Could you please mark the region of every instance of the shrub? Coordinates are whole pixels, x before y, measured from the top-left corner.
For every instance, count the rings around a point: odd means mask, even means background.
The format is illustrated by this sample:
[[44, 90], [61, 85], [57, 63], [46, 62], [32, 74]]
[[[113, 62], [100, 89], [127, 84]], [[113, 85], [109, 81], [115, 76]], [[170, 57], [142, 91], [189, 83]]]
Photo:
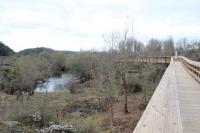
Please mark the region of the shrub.
[[98, 58], [97, 60], [96, 54], [88, 52], [84, 52], [76, 55], [69, 56], [67, 62], [66, 68], [71, 72], [77, 75], [77, 77], [79, 77], [81, 83], [83, 83], [90, 80], [94, 78], [93, 75], [93, 70], [94, 72], [96, 68], [98, 63]]
[[24, 124], [25, 125], [32, 125], [33, 123], [32, 118], [30, 114], [19, 114], [17, 115], [16, 115], [11, 118], [12, 120], [20, 122]]
[[70, 93], [73, 94], [75, 94], [78, 88], [80, 88], [80, 86], [79, 81], [75, 80], [72, 80], [68, 82], [67, 87], [68, 88]]
[[134, 83], [128, 83], [127, 86], [129, 92], [132, 93], [141, 92], [142, 90], [142, 85], [140, 83], [136, 82]]
[[86, 118], [80, 121], [79, 122], [77, 125], [78, 132], [81, 133], [100, 133], [101, 131], [101, 129], [98, 124], [97, 120], [90, 118]]
[[54, 107], [44, 107], [46, 108], [41, 108], [40, 110], [42, 118], [43, 123], [41, 124], [45, 125], [48, 125], [49, 122], [57, 122], [56, 112], [56, 108]]
[[76, 104], [76, 102], [73, 96], [72, 95], [69, 91], [68, 89], [65, 93], [64, 91], [65, 95], [65, 100], [67, 105], [72, 106]]
[[68, 90], [64, 92], [65, 94], [65, 101], [66, 105], [65, 103], [64, 107], [62, 107], [62, 115], [64, 118], [67, 113], [72, 113], [74, 110], [75, 112], [75, 110], [77, 106], [78, 102], [76, 102], [76, 100], [73, 96], [69, 91], [70, 90]]
[[142, 85], [138, 83], [135, 83], [134, 86], [134, 92], [141, 92], [142, 90]]

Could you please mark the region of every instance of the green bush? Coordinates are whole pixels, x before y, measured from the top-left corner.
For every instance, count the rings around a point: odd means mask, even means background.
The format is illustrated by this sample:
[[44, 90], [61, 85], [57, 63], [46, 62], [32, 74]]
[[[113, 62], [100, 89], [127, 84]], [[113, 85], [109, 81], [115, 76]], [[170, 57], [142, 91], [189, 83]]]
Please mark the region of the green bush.
[[41, 112], [42, 120], [41, 124], [44, 126], [48, 125], [49, 122], [56, 122], [57, 124], [58, 121], [56, 115], [56, 107], [47, 107], [39, 109], [39, 112]]
[[76, 103], [76, 102], [72, 94], [71, 94], [70, 90], [67, 90], [63, 93], [65, 93], [65, 100], [67, 105], [75, 105]]

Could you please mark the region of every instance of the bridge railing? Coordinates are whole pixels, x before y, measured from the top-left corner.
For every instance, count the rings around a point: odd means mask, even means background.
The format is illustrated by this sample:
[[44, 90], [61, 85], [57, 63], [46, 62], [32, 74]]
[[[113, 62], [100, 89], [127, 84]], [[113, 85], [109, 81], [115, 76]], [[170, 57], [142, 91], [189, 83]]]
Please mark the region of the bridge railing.
[[185, 57], [181, 56], [180, 55], [177, 59], [173, 57], [172, 57], [169, 65], [163, 76], [156, 89], [153, 95], [139, 121], [133, 133], [183, 133], [183, 129], [181, 120], [179, 102], [177, 94], [176, 81], [175, 71], [174, 67], [177, 60], [182, 62], [187, 71], [199, 81], [200, 77], [200, 62], [193, 61]]
[[122, 60], [124, 59], [115, 62], [120, 63], [127, 62], [132, 63], [134, 62], [139, 63], [158, 63], [165, 64], [169, 64], [171, 60], [171, 56], [157, 56], [159, 57], [153, 56], [145, 56], [131, 57], [131, 56], [127, 59], [129, 60]]
[[188, 69], [188, 71], [196, 80], [200, 81], [200, 62], [198, 62], [194, 61], [182, 56], [180, 56], [179, 59], [184, 65], [186, 69], [187, 71]]
[[158, 56], [160, 57], [152, 56], [139, 56], [139, 57], [131, 59], [130, 61], [132, 61], [144, 63], [170, 63], [171, 57], [172, 56]]

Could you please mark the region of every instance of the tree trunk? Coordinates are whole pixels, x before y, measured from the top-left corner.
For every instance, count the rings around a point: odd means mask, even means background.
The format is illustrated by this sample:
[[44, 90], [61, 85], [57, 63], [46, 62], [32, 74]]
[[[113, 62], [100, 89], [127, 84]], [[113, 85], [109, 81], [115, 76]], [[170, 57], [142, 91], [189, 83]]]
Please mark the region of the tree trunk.
[[145, 95], [145, 103], [147, 103], [148, 96], [147, 93], [147, 89], [146, 87], [144, 91]]
[[124, 107], [124, 112], [127, 113], [128, 113], [128, 104], [126, 103], [128, 103], [127, 90], [128, 89], [124, 90], [125, 92], [124, 96], [125, 94], [124, 99], [125, 97], [124, 102], [125, 100]]
[[128, 94], [126, 93], [128, 93], [126, 81], [125, 75], [126, 76], [124, 72], [122, 74], [122, 85], [124, 92], [124, 112], [127, 113], [128, 113]]
[[47, 78], [46, 83], [47, 83], [45, 87], [46, 91], [46, 97], [47, 99], [48, 89], [48, 80]]
[[110, 125], [112, 129], [114, 121], [113, 118], [113, 100], [110, 100], [110, 117], [111, 123], [110, 124], [112, 125]]

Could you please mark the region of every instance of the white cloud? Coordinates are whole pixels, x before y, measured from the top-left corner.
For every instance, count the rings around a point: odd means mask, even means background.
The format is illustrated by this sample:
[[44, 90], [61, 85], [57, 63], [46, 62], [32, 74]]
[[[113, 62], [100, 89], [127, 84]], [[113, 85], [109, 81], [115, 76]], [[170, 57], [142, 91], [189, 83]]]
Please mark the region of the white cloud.
[[35, 47], [42, 46], [57, 49], [75, 50], [84, 49], [88, 49], [97, 47], [99, 48], [104, 46], [102, 35], [110, 33], [114, 31], [122, 31], [125, 27], [126, 18], [128, 15], [129, 24], [134, 26], [134, 30], [135, 34], [139, 39], [146, 40], [152, 37], [164, 38], [169, 36], [180, 37], [185, 36], [194, 37], [198, 37], [200, 30], [199, 19], [200, 17], [199, 4], [198, 0], [169, 0], [165, 1], [155, 0], [108, 0], [73, 0], [75, 1], [67, 0], [22, 0], [18, 1], [14, 0], [7, 0], [5, 1], [0, 1], [0, 40], [4, 42], [15, 50], [18, 51], [30, 47]]

